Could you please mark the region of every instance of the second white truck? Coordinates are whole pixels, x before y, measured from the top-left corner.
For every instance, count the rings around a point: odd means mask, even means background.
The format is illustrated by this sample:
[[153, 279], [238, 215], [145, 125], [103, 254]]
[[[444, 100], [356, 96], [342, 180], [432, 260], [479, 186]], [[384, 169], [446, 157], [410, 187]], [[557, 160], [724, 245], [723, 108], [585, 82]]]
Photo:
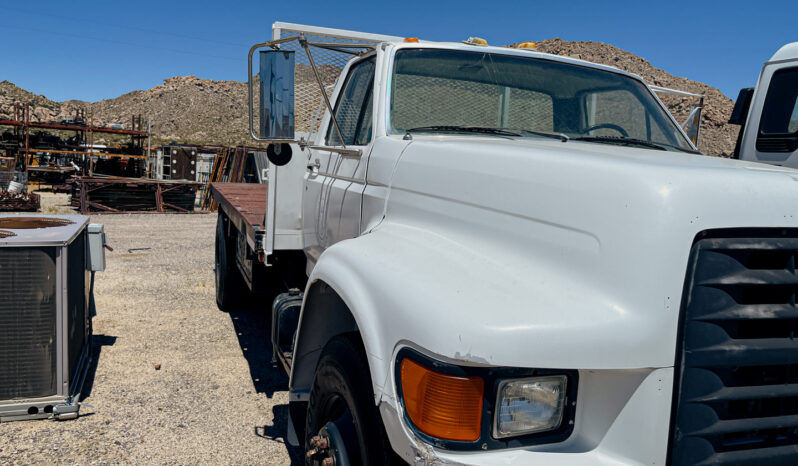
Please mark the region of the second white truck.
[[798, 42], [782, 46], [764, 65], [755, 88], [745, 88], [740, 91], [730, 122], [741, 126], [733, 158], [795, 168], [798, 168]]
[[232, 307], [255, 291], [284, 289], [271, 306], [274, 357], [290, 374], [289, 440], [303, 446], [308, 464], [544, 464], [548, 465], [645, 464], [796, 464], [798, 460], [798, 273], [798, 171], [701, 155], [642, 78], [613, 68], [523, 48], [490, 47], [480, 40], [443, 43], [276, 23], [271, 41], [253, 47], [260, 60], [260, 130], [255, 139], [271, 143], [268, 185], [213, 185], [220, 208], [216, 248], [217, 300], [221, 307]]

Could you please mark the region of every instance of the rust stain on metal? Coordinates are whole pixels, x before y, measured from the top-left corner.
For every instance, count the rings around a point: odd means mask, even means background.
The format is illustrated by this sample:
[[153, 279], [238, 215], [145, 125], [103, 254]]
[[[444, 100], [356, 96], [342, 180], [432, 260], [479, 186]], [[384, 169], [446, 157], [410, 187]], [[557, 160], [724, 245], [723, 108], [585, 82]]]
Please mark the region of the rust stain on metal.
[[267, 196], [267, 185], [263, 184], [245, 183], [211, 183], [211, 190], [219, 196], [213, 196], [221, 204], [240, 213], [247, 223], [253, 226], [264, 226]]
[[0, 238], [6, 238], [14, 236], [16, 236], [17, 235], [13, 232], [4, 230], [0, 230]]
[[66, 219], [46, 217], [2, 217], [0, 220], [0, 228], [17, 229], [35, 229], [57, 227], [69, 225], [75, 223], [70, 220]]

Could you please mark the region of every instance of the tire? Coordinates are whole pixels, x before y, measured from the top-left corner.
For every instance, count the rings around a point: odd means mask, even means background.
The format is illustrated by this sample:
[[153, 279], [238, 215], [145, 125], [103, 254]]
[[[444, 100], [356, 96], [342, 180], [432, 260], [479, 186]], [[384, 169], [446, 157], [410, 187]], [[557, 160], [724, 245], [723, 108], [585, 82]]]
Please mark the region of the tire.
[[[330, 341], [325, 347], [317, 367], [316, 374], [310, 395], [306, 419], [306, 427], [305, 450], [311, 451], [311, 438], [319, 434], [320, 430], [330, 423], [335, 423], [342, 434], [346, 448], [346, 456], [352, 466], [381, 466], [391, 464], [393, 456], [378, 409], [375, 405], [370, 373], [365, 357], [365, 352], [356, 337], [340, 336]], [[322, 463], [319, 459], [306, 458], [306, 465], [318, 465]]]
[[235, 259], [235, 245], [233, 239], [226, 234], [228, 220], [225, 214], [220, 211], [218, 216], [217, 223], [215, 245], [215, 285], [217, 306], [223, 310], [231, 309], [242, 306], [245, 302], [249, 292], [243, 278], [236, 266]]

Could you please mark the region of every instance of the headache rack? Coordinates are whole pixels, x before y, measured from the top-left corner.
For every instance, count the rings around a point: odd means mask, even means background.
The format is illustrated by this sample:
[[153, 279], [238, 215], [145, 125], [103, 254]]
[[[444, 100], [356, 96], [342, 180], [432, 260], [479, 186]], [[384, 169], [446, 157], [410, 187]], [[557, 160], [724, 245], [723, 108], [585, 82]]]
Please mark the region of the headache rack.
[[685, 298], [682, 311], [682, 330], [677, 354], [670, 456], [673, 465], [720, 464], [798, 464], [798, 322], [796, 261], [798, 257], [798, 230], [761, 229], [757, 230], [726, 230], [702, 234], [693, 246], [685, 287]]

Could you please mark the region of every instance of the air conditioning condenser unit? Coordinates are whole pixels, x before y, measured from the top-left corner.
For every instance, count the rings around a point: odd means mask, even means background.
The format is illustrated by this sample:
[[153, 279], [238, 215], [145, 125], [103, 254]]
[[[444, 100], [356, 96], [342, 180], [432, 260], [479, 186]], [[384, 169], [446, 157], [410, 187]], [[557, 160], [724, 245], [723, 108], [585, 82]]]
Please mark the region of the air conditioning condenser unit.
[[68, 419], [77, 417], [81, 392], [91, 361], [91, 316], [93, 272], [104, 270], [104, 254], [105, 236], [102, 224], [89, 224], [89, 217], [73, 215], [6, 215], [0, 215], [0, 421], [43, 418]]

